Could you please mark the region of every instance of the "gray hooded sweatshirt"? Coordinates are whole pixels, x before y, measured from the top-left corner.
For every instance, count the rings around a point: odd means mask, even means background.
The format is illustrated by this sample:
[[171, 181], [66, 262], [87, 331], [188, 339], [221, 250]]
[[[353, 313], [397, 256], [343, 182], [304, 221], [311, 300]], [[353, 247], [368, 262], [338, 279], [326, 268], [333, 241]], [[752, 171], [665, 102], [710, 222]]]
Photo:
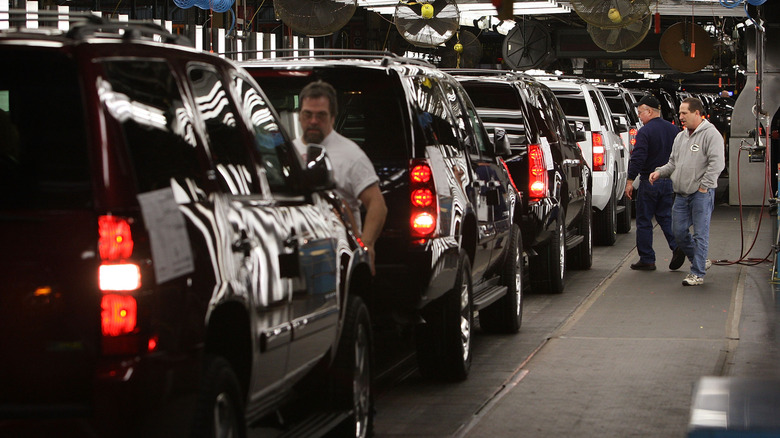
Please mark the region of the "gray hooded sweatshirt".
[[700, 188], [716, 189], [718, 177], [725, 166], [724, 140], [721, 134], [711, 122], [703, 120], [691, 134], [686, 128], [675, 137], [668, 163], [656, 169], [661, 177], [671, 177], [674, 192], [679, 194], [686, 195], [692, 194]]

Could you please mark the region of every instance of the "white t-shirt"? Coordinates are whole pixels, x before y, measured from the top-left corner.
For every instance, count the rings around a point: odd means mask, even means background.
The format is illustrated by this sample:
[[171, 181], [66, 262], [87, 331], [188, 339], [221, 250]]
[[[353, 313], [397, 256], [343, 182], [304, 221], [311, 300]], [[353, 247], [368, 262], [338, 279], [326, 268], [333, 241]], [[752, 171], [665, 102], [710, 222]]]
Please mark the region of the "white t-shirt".
[[[356, 143], [333, 130], [321, 143], [326, 150], [333, 167], [333, 174], [338, 194], [343, 197], [352, 210], [358, 228], [362, 231], [362, 222], [360, 214], [360, 206], [359, 195], [372, 184], [380, 182], [371, 162], [364, 152]], [[293, 141], [298, 152], [305, 157], [307, 147], [299, 137]]]

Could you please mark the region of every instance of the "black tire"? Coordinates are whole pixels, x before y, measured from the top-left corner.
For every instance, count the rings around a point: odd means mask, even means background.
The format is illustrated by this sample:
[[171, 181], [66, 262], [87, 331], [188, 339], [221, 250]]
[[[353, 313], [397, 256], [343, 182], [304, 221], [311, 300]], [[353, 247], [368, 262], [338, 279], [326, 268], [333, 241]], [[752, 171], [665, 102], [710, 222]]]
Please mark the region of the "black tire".
[[592, 204], [591, 195], [589, 192], [586, 196], [585, 206], [582, 211], [577, 231], [580, 235], [584, 236], [584, 240], [571, 251], [571, 256], [570, 261], [572, 269], [586, 270], [592, 268], [593, 250], [592, 212]]
[[473, 324], [471, 267], [468, 257], [462, 256], [459, 267], [455, 286], [441, 298], [428, 305], [423, 313], [425, 323], [419, 325], [416, 338], [418, 366], [421, 373], [425, 378], [452, 381], [461, 381], [466, 379], [470, 370], [472, 359], [471, 343]]
[[240, 387], [235, 373], [227, 360], [219, 356], [207, 356], [204, 363], [204, 371], [202, 376], [200, 392], [198, 397], [192, 434], [192, 438], [217, 438], [229, 436], [239, 438], [246, 438], [246, 423], [244, 413], [244, 404]]
[[502, 298], [479, 312], [480, 326], [486, 331], [494, 333], [517, 333], [522, 323], [524, 261], [523, 256], [521, 230], [517, 224], [513, 224], [510, 234], [509, 243], [501, 276], [501, 284], [507, 286], [507, 293]]
[[596, 210], [594, 216], [594, 222], [597, 240], [597, 244], [604, 246], [610, 246], [614, 245], [616, 241], [617, 230], [616, 203], [614, 193], [614, 191], [609, 201], [603, 210]]
[[373, 389], [373, 353], [373, 339], [369, 311], [360, 297], [350, 296], [348, 300], [343, 328], [332, 370], [333, 379], [332, 386], [334, 406], [338, 409], [351, 412], [349, 418], [339, 425], [336, 431], [336, 436], [363, 438], [373, 435], [374, 408]]
[[531, 280], [534, 288], [543, 292], [559, 294], [563, 292], [565, 284], [566, 268], [566, 250], [565, 246], [566, 236], [566, 231], [563, 219], [565, 212], [561, 209], [560, 216], [556, 221], [556, 229], [548, 242], [547, 246], [538, 250], [538, 255], [531, 260], [531, 266], [530, 270]]
[[619, 205], [624, 207], [624, 211], [617, 216], [617, 232], [623, 234], [630, 232], [632, 227], [632, 200], [630, 199], [624, 193], [623, 197], [619, 203]]

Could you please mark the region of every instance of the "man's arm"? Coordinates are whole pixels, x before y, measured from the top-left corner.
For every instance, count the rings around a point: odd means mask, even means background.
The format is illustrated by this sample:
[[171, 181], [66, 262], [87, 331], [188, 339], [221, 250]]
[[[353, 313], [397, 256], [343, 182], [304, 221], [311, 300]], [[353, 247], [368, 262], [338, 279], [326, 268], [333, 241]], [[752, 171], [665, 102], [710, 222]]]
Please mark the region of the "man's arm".
[[707, 152], [707, 168], [700, 184], [699, 191], [703, 191], [705, 192], [709, 189], [717, 186], [717, 180], [725, 165], [725, 160], [724, 143], [723, 138], [719, 135], [711, 135], [706, 138], [709, 140], [709, 144], [706, 150]]
[[384, 198], [377, 182], [364, 189], [358, 197], [366, 209], [366, 215], [363, 224], [363, 229], [361, 238], [368, 250], [370, 257], [372, 274], [375, 274], [375, 254], [374, 245], [380, 234], [386, 219], [387, 209]]

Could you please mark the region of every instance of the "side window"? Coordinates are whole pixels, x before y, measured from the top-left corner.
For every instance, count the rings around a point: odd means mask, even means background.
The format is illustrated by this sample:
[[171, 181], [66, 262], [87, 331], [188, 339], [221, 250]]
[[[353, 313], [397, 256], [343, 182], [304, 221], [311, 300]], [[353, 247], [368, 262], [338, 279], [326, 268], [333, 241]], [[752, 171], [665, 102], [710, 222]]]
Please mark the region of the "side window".
[[447, 153], [452, 157], [462, 154], [461, 143], [458, 139], [456, 128], [457, 124], [448, 109], [449, 104], [438, 85], [436, 80], [426, 76], [418, 76], [411, 79], [418, 108], [417, 121], [420, 127], [420, 134], [415, 134], [425, 137], [416, 141], [422, 144], [440, 144]]
[[222, 189], [228, 193], [239, 195], [246, 195], [258, 192], [253, 188], [252, 173], [252, 164], [245, 145], [245, 140], [239, 127], [227, 92], [216, 71], [206, 65], [191, 65], [188, 69], [188, 76], [193, 90], [197, 110], [200, 114], [204, 122], [209, 140], [209, 149], [216, 169], [217, 179]]
[[245, 77], [239, 74], [234, 77], [234, 86], [238, 94], [237, 98], [244, 114], [250, 124], [254, 134], [254, 148], [259, 157], [260, 165], [257, 171], [264, 176], [272, 193], [287, 194], [293, 193], [293, 184], [289, 183], [292, 175], [293, 161], [291, 151], [279, 123], [274, 116], [264, 96], [256, 86]]
[[548, 89], [542, 89], [540, 93], [546, 101], [549, 108], [552, 119], [551, 118], [551, 123], [562, 138], [569, 140], [572, 144], [576, 143], [574, 134], [565, 114], [562, 109], [555, 95]]
[[133, 164], [139, 193], [171, 186], [171, 179], [177, 180], [184, 187], [184, 180], [191, 180], [198, 184], [203, 182], [203, 168], [198, 157], [197, 141], [193, 127], [191, 109], [185, 105], [175, 78], [165, 60], [109, 60], [103, 62], [105, 77], [97, 79], [99, 98], [108, 115], [116, 121], [120, 127]]
[[[484, 127], [467, 93], [462, 89], [457, 87], [453, 87], [456, 91], [458, 97], [464, 108], [466, 117], [465, 123], [471, 127], [470, 131], [474, 137], [474, 144], [480, 152], [487, 152], [489, 149], [490, 140]], [[471, 152], [475, 154], [478, 152], [472, 150]], [[464, 134], [468, 135], [469, 130]]]
[[603, 103], [600, 100], [596, 92], [592, 90], [588, 90], [588, 93], [595, 108], [598, 116], [600, 125], [603, 126], [607, 126], [607, 128], [611, 130], [611, 124], [605, 112]]

